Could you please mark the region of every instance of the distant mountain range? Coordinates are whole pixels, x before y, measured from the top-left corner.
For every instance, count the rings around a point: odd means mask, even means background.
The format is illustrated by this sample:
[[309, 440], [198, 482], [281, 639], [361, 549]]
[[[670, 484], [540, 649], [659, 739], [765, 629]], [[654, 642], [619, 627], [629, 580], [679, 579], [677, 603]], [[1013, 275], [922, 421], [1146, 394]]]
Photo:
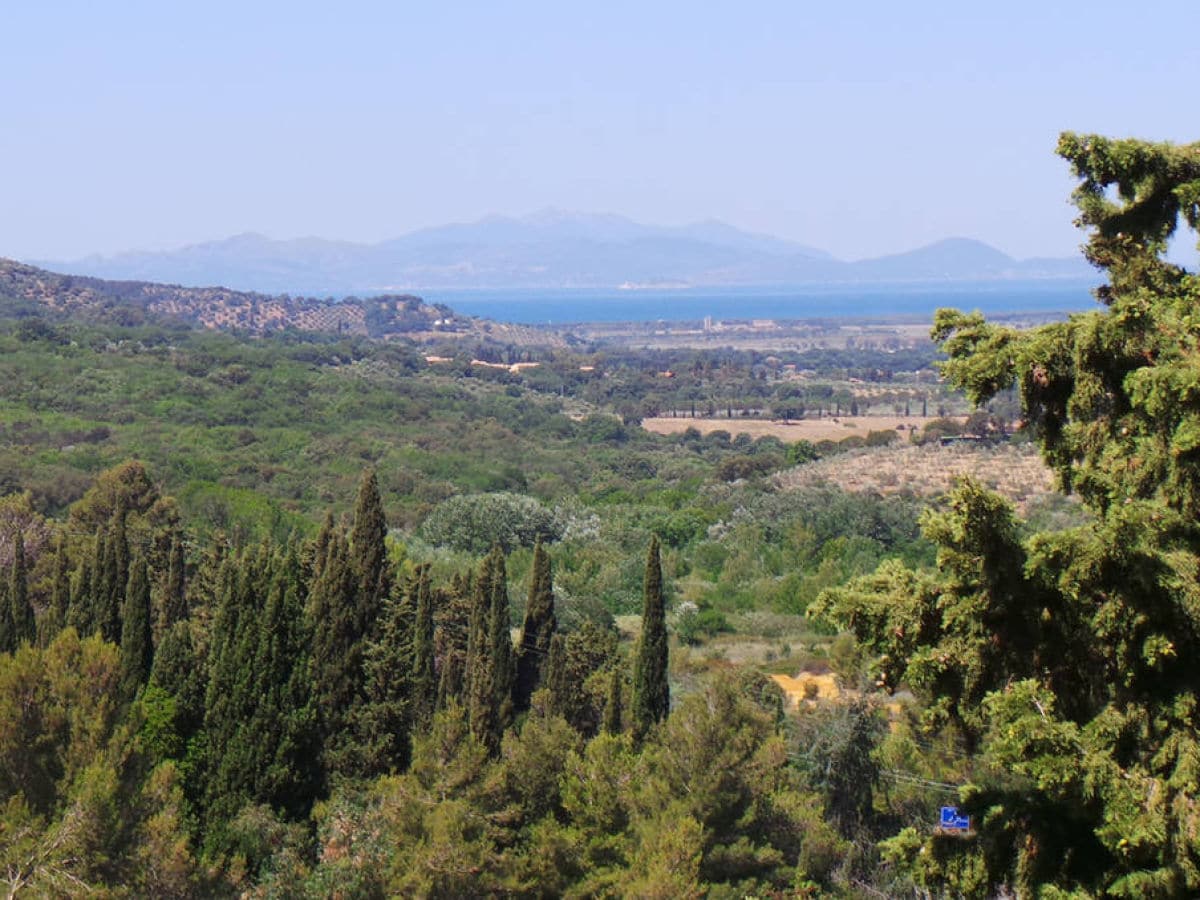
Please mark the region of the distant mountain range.
[[203, 286], [219, 285], [249, 291], [327, 296], [366, 295], [430, 289], [615, 288], [699, 287], [1095, 278], [1095, 272], [1080, 258], [1015, 259], [988, 245], [971, 239], [951, 238], [901, 254], [851, 262], [839, 260], [824, 251], [767, 235], [751, 233], [717, 221], [677, 227], [649, 226], [618, 216], [548, 211], [520, 218], [492, 216], [473, 223], [434, 227], [372, 245], [312, 238], [276, 240], [252, 233], [164, 252], [131, 252], [66, 261], [37, 261], [33, 264], [76, 275]]

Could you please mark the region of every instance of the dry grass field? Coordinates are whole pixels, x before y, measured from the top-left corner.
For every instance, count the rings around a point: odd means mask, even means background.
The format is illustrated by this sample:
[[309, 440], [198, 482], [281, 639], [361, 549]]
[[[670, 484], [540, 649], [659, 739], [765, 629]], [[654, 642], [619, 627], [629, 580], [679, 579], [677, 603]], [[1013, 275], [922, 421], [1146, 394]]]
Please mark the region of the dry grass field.
[[776, 476], [778, 485], [784, 490], [813, 484], [832, 483], [847, 491], [860, 492], [872, 491], [884, 494], [906, 492], [921, 496], [933, 496], [947, 492], [957, 476], [969, 475], [1011, 500], [1022, 510], [1032, 501], [1053, 492], [1053, 476], [1031, 445], [1005, 444], [987, 447], [964, 445], [941, 446], [935, 445], [918, 446], [905, 444], [888, 447], [848, 452], [788, 470]]
[[837, 683], [836, 677], [830, 674], [815, 674], [801, 671], [796, 677], [780, 674], [774, 674], [769, 677], [778, 685], [785, 695], [790, 707], [797, 708], [803, 703], [814, 704], [818, 701], [836, 700], [843, 693]]
[[658, 434], [680, 433], [692, 426], [704, 434], [720, 430], [735, 435], [743, 432], [753, 438], [772, 436], [789, 443], [804, 439], [814, 442], [825, 440], [838, 441], [851, 436], [865, 437], [871, 431], [903, 429], [906, 436], [910, 428], [920, 429], [929, 420], [916, 417], [890, 416], [865, 416], [855, 417], [843, 416], [793, 421], [746, 419], [647, 418], [642, 420], [642, 427]]

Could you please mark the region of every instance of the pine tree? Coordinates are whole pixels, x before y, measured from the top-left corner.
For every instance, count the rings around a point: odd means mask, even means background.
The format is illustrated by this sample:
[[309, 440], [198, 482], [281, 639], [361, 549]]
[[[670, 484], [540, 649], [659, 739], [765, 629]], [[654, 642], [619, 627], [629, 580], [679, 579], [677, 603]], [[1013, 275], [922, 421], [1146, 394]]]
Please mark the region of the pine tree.
[[122, 614], [121, 649], [122, 685], [126, 696], [132, 697], [149, 678], [153, 659], [150, 587], [148, 569], [144, 558], [140, 554], [133, 562], [130, 568], [130, 580], [126, 591]]
[[647, 734], [653, 726], [666, 718], [669, 712], [668, 648], [659, 541], [655, 535], [649, 545], [644, 576], [642, 626], [636, 652], [633, 680], [632, 713], [634, 733], [639, 740]]
[[549, 650], [550, 641], [557, 627], [555, 612], [550, 560], [540, 540], [535, 544], [530, 585], [517, 657], [517, 666], [514, 690], [514, 709], [519, 712], [527, 710], [533, 693], [540, 683], [543, 665]]
[[186, 592], [186, 565], [182, 537], [177, 531], [172, 537], [169, 560], [168, 576], [163, 606], [162, 623], [164, 630], [171, 628], [175, 623], [185, 620], [188, 616], [188, 610]]
[[1179, 224], [1200, 227], [1200, 144], [1181, 146], [1064, 133], [1057, 148], [1080, 180], [1075, 195], [1080, 225], [1091, 228], [1084, 254], [1109, 277], [1096, 294], [1102, 308], [1025, 331], [989, 323], [979, 314], [939, 309], [932, 334], [949, 356], [942, 373], [979, 405], [1014, 386], [1020, 390], [1026, 428], [1064, 489], [1077, 494], [1090, 515], [1075, 528], [1026, 536], [1009, 503], [969, 480], [952, 492], [944, 510], [926, 515], [922, 531], [937, 548], [937, 569], [916, 571], [894, 561], [846, 587], [824, 593], [811, 610], [849, 627], [877, 659], [878, 679], [891, 690], [903, 683], [925, 701], [927, 727], [951, 725], [977, 755], [970, 784], [959, 792], [981, 829], [977, 840], [947, 842], [906, 829], [890, 841], [889, 854], [915, 883], [938, 895], [1097, 896], [1149, 897], [1200, 896], [1200, 844], [1192, 839], [1200, 742], [1199, 607], [1196, 574], [1200, 567], [1200, 408], [1197, 404], [1200, 280], [1165, 258]]

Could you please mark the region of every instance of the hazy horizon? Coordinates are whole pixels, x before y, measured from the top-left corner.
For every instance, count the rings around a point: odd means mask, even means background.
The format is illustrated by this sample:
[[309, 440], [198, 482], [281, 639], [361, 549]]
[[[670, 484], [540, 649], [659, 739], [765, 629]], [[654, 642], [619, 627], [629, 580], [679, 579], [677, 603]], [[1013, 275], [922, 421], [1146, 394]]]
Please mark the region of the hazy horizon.
[[[767, 1], [727, 11], [674, 2], [583, 9], [531, 2], [502, 8], [462, 4], [412, 10], [372, 2], [324, 6], [211, 4], [47, 7], [24, 3], [7, 12], [11, 43], [0, 63], [9, 123], [0, 156], [7, 178], [0, 256], [47, 260], [175, 248], [247, 233], [376, 243], [429, 227], [552, 208], [618, 214], [640, 222], [674, 226], [713, 219], [824, 250], [845, 261], [898, 253], [952, 236], [980, 240], [1016, 258], [1071, 256], [1081, 243], [1068, 197], [1074, 182], [1052, 149], [1062, 129], [1178, 141], [1196, 139], [1181, 111], [1196, 65], [1186, 53], [1167, 53], [1120, 27], [1128, 7], [1111, 2], [1055, 5], [1020, 2], [989, 9], [940, 2], [901, 7], [880, 2], [835, 9]], [[1200, 8], [1170, 1], [1157, 12], [1180, 35], [1200, 26]]]

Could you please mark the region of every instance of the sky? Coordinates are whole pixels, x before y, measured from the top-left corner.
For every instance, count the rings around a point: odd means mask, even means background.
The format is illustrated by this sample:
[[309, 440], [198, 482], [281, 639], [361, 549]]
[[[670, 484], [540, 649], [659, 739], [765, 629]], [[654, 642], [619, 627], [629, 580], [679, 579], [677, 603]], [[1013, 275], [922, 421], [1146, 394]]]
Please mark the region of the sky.
[[424, 227], [554, 207], [668, 225], [715, 219], [819, 247], [847, 260], [902, 251], [949, 236], [977, 237], [1017, 257], [1072, 255], [1083, 239], [1072, 224], [1070, 172], [1052, 151], [1061, 130], [1184, 142], [1200, 139], [1194, 110], [1200, 63], [1189, 38], [1200, 31], [1200, 2], [1024, 2], [695, 2], [318, 3], [292, 2], [72, 2], [10, 3], [3, 13], [5, 48], [0, 57], [0, 257], [50, 260], [135, 249], [165, 249], [251, 231], [277, 238], [311, 236], [375, 243]]

